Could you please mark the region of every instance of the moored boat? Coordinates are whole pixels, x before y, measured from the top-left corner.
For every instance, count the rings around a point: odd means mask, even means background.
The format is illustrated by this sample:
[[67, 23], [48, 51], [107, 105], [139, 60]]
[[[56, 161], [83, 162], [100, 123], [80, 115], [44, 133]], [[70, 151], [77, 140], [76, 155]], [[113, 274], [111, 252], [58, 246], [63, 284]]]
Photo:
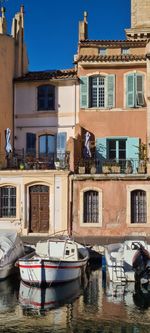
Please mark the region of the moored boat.
[[37, 243], [35, 249], [35, 253], [24, 257], [18, 260], [18, 264], [20, 271], [20, 275], [22, 280], [27, 283], [40, 285], [45, 284], [51, 285], [52, 284], [67, 282], [74, 280], [80, 277], [87, 264], [89, 257], [89, 253], [87, 248], [81, 244], [78, 243], [68, 237], [63, 238], [50, 238], [49, 240]]
[[129, 281], [135, 281], [135, 272], [133, 268], [133, 259], [137, 251], [137, 244], [141, 244], [148, 251], [150, 246], [144, 241], [142, 240], [126, 240], [125, 242], [121, 243], [110, 244], [106, 246], [105, 247], [105, 252], [106, 264], [109, 277], [110, 281], [117, 282], [121, 282], [121, 283]]
[[15, 263], [18, 259], [19, 258], [25, 254], [24, 249], [23, 243], [15, 230], [6, 229], [0, 229], [0, 280], [2, 280], [6, 278], [14, 272], [15, 268]]

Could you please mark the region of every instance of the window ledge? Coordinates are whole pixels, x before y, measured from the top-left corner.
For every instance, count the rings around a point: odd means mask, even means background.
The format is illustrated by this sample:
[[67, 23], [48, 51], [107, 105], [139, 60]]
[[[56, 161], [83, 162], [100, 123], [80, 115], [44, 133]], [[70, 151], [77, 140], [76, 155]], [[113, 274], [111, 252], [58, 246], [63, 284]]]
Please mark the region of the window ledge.
[[139, 228], [146, 227], [150, 227], [150, 223], [137, 223], [131, 224], [132, 223], [128, 224], [128, 227], [133, 228]]
[[147, 110], [147, 107], [143, 106], [145, 107], [141, 107], [125, 108], [108, 108], [110, 109], [106, 108], [80, 108], [81, 111], [90, 112], [90, 111], [94, 112], [92, 111], [99, 112], [130, 112], [134, 110], [135, 111], [140, 111]]
[[96, 227], [94, 228], [98, 227], [96, 228], [102, 227], [101, 223], [100, 222], [96, 223], [89, 223], [85, 222], [87, 223], [82, 223], [81, 222], [80, 227], [85, 227], [83, 228], [88, 227], [86, 228], [91, 227]]

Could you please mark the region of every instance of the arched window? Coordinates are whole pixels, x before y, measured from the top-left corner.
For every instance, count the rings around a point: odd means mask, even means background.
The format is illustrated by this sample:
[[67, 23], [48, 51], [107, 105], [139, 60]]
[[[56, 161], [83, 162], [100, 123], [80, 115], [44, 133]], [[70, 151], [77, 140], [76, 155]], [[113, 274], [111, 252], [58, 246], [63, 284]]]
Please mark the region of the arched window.
[[16, 188], [11, 186], [3, 186], [5, 187], [0, 187], [0, 217], [16, 217]]
[[44, 157], [49, 155], [50, 154], [54, 154], [56, 149], [56, 147], [55, 136], [53, 135], [41, 135], [39, 138], [39, 156], [42, 157], [42, 156]]
[[83, 203], [83, 208], [84, 206], [83, 213], [83, 219], [84, 223], [99, 223], [99, 194], [98, 192], [93, 190], [89, 190], [89, 191], [84, 192]]
[[138, 189], [131, 192], [131, 223], [146, 223], [147, 221], [147, 207], [146, 196], [146, 192], [142, 190]]
[[54, 110], [55, 108], [55, 87], [52, 85], [43, 85], [38, 87], [38, 110], [41, 111], [50, 110]]

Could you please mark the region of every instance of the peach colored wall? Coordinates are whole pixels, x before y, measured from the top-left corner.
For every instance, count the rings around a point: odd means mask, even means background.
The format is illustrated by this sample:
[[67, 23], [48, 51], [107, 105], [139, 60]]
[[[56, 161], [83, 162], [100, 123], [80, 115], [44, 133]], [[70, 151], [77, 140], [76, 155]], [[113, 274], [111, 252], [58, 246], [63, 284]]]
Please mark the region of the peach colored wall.
[[0, 56], [0, 125], [1, 141], [0, 152], [4, 153], [5, 155], [5, 131], [8, 126], [12, 131], [13, 129], [13, 85], [12, 81], [14, 76], [14, 41], [10, 36], [4, 35], [0, 35], [0, 51], [1, 49]]
[[[149, 185], [149, 182], [145, 180], [140, 181], [132, 180], [123, 180], [119, 179], [113, 180], [112, 179], [106, 180], [93, 180], [95, 181], [89, 179], [85, 180], [73, 181], [73, 231], [78, 233], [81, 236], [101, 236], [99, 235], [108, 236], [116, 236], [133, 235], [145, 233], [150, 236], [150, 224], [146, 226], [144, 223], [142, 227], [133, 226], [128, 226], [126, 221], [127, 215], [127, 185], [144, 185]], [[80, 191], [86, 188], [91, 188], [93, 187], [102, 190], [102, 226], [96, 227], [80, 226]]]
[[[126, 73], [135, 70], [133, 67], [129, 68], [116, 68], [90, 69], [86, 69], [79, 67], [79, 76], [82, 76], [97, 73], [101, 73], [116, 74], [116, 85], [115, 89], [116, 93], [116, 104], [114, 109], [108, 110], [90, 108], [85, 110], [80, 108], [79, 118], [79, 122], [82, 127], [86, 128], [90, 132], [94, 133], [95, 137], [118, 136], [123, 136], [140, 137], [144, 143], [146, 142], [147, 128], [147, 120], [146, 107], [142, 108], [135, 109], [131, 109], [127, 110], [124, 106], [125, 93], [125, 89], [124, 82], [125, 84], [124, 75]], [[141, 66], [135, 69], [140, 72], [146, 73], [146, 68]], [[145, 100], [146, 98], [146, 82], [145, 84]]]
[[81, 111], [80, 114], [80, 125], [88, 130], [94, 134], [96, 138], [112, 136], [119, 136], [124, 137], [122, 136], [139, 137], [146, 144], [146, 135], [147, 131], [146, 118], [146, 110], [141, 110], [143, 111], [137, 110], [138, 111], [133, 110], [127, 111], [113, 111], [105, 111], [103, 112], [99, 111], [93, 112], [95, 111], [87, 111], [89, 112]]
[[145, 66], [139, 66], [139, 64], [137, 68], [137, 65], [130, 67], [127, 68], [122, 66], [121, 68], [117, 68], [117, 62], [116, 64], [116, 69], [115, 67], [111, 68], [105, 67], [99, 68], [85, 69], [81, 67], [79, 67], [78, 74], [79, 78], [81, 76], [96, 74], [102, 73], [109, 74], [115, 74], [116, 78], [116, 87], [115, 85], [116, 96], [115, 107], [118, 108], [124, 108], [124, 104], [125, 88], [124, 84], [125, 82], [124, 75], [129, 72], [131, 72], [135, 70], [146, 74], [146, 63]]

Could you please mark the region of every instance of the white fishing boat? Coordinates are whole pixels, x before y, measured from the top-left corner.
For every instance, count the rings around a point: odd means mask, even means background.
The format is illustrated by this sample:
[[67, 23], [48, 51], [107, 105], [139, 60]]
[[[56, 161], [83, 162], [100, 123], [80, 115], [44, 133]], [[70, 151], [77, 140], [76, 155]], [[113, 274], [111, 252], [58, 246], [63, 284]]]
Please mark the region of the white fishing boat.
[[14, 272], [15, 268], [15, 263], [18, 259], [19, 258], [25, 254], [24, 249], [23, 243], [15, 230], [5, 229], [7, 230], [1, 229], [0, 230], [0, 280], [2, 280], [6, 278]]
[[46, 287], [40, 287], [32, 286], [21, 281], [20, 285], [19, 294], [19, 302], [23, 309], [29, 311], [29, 312], [34, 310], [39, 312], [48, 311], [50, 310], [72, 302], [80, 295], [81, 291], [81, 280], [80, 278], [64, 284], [61, 284], [45, 288]]
[[141, 240], [126, 240], [125, 242], [121, 243], [110, 244], [105, 246], [105, 255], [107, 271], [109, 276], [110, 281], [123, 283], [124, 282], [131, 281], [135, 281], [135, 272], [133, 268], [133, 259], [137, 252], [137, 244], [141, 244], [145, 249], [150, 250], [150, 245], [148, 245], [145, 241]]
[[81, 244], [78, 243], [68, 237], [63, 238], [51, 238], [46, 241], [41, 241], [37, 243], [35, 249], [35, 253], [24, 257], [18, 260], [18, 267], [19, 265], [21, 279], [25, 282], [31, 284], [39, 284], [37, 285], [46, 284], [50, 285], [53, 283], [59, 283], [68, 282], [76, 279], [80, 277], [82, 272], [85, 268], [87, 264], [89, 257], [89, 253], [87, 248]]

